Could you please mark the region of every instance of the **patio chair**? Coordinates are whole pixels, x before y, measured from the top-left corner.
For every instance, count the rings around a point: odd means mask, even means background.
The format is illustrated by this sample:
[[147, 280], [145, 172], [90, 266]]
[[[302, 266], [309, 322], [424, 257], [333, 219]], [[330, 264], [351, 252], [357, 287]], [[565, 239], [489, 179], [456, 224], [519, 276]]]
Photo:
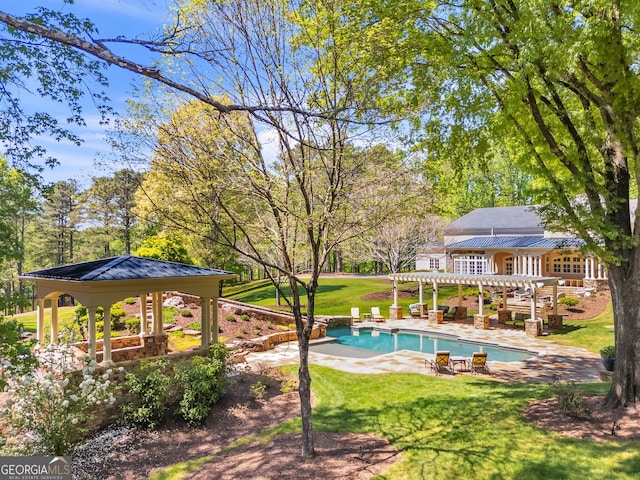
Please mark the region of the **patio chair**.
[[449, 310], [449, 306], [445, 305], [439, 305], [438, 304], [437, 309], [443, 311], [445, 315]]
[[371, 315], [373, 320], [377, 322], [385, 322], [385, 318], [381, 315], [379, 307], [371, 307]]
[[351, 318], [352, 322], [361, 322], [362, 320], [360, 314], [359, 308], [357, 307], [352, 307], [351, 310]]
[[471, 359], [470, 367], [472, 374], [476, 374], [480, 372], [484, 372], [488, 374], [492, 374], [487, 364], [487, 352], [474, 352]]
[[443, 314], [444, 319], [451, 320], [455, 320], [456, 318], [457, 307], [455, 306], [453, 306], [447, 311]]
[[[431, 368], [437, 375], [442, 372], [453, 374], [453, 370], [450, 357], [450, 351], [437, 351], [435, 355], [435, 359], [430, 361], [429, 360]], [[427, 361], [425, 359], [425, 367]]]
[[420, 311], [419, 304], [417, 303], [412, 303], [414, 304], [409, 304], [409, 311], [410, 315], [415, 316], [420, 316]]

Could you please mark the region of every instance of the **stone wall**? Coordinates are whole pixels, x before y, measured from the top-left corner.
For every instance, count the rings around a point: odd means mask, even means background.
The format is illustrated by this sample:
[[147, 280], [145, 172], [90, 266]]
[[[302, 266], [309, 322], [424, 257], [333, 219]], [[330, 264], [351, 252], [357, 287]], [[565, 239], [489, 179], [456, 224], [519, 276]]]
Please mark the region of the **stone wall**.
[[[139, 360], [144, 358], [160, 356], [167, 354], [168, 350], [168, 336], [164, 333], [160, 335], [153, 335], [116, 337], [111, 339], [112, 355], [112, 361], [117, 363], [125, 361]], [[101, 339], [96, 341], [96, 362], [102, 362], [103, 358], [103, 340]], [[88, 342], [84, 341], [73, 344], [78, 348], [83, 352], [88, 353]]]

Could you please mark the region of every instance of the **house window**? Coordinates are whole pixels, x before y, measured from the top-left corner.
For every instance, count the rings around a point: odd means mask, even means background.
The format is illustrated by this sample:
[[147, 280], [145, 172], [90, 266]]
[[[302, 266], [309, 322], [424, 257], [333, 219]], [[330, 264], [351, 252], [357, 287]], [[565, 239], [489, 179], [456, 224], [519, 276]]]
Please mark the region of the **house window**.
[[438, 258], [429, 258], [427, 259], [428, 263], [428, 269], [433, 270], [439, 270], [440, 268], [440, 259]]
[[513, 257], [506, 257], [504, 260], [504, 270], [506, 275], [513, 275], [514, 273], [514, 268]]
[[583, 261], [582, 257], [570, 257], [567, 256], [563, 257], [557, 257], [553, 259], [553, 273], [560, 274], [558, 273], [571, 274], [580, 274], [584, 272]]
[[454, 259], [454, 273], [459, 274], [467, 274], [478, 275], [485, 274], [487, 270], [487, 262], [486, 258], [479, 256], [467, 256], [463, 257], [458, 257]]

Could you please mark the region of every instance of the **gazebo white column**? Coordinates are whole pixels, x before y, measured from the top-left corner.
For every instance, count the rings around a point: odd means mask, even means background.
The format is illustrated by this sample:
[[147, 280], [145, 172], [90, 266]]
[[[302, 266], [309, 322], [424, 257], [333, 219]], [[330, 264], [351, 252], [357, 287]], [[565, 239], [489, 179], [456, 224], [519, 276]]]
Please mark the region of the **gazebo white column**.
[[218, 320], [218, 299], [214, 298], [212, 302], [212, 343], [219, 343], [218, 334], [219, 329]]
[[140, 295], [140, 336], [144, 336], [148, 333], [148, 329], [147, 306], [147, 294], [145, 293]]
[[398, 298], [397, 289], [397, 284], [395, 280], [393, 282], [392, 280], [393, 298], [393, 303], [392, 307], [396, 307], [397, 305]]
[[423, 304], [423, 282], [421, 281], [418, 282], [419, 286], [419, 303], [422, 304]]
[[51, 335], [50, 342], [54, 345], [58, 343], [58, 297], [54, 297], [56, 298], [51, 298]]
[[433, 282], [433, 308], [432, 308], [434, 311], [438, 309], [438, 286], [436, 282]]
[[201, 345], [204, 349], [209, 346], [211, 335], [211, 330], [210, 307], [210, 298], [204, 296], [201, 300]]
[[45, 314], [44, 305], [44, 299], [38, 299], [37, 302], [37, 340], [39, 345], [43, 346], [45, 338], [44, 319]]
[[479, 310], [478, 315], [483, 315], [483, 308], [484, 302], [483, 291], [483, 287], [481, 283], [478, 285], [479, 293]]
[[104, 309], [104, 313], [103, 320], [104, 318], [103, 335], [103, 363], [110, 363], [112, 359], [111, 352], [111, 317], [110, 306], [106, 305]]
[[162, 292], [153, 292], [152, 295], [153, 326], [153, 335], [159, 335], [163, 332], [162, 303]]
[[88, 313], [88, 353], [90, 359], [95, 360], [96, 358], [96, 307], [87, 307]]

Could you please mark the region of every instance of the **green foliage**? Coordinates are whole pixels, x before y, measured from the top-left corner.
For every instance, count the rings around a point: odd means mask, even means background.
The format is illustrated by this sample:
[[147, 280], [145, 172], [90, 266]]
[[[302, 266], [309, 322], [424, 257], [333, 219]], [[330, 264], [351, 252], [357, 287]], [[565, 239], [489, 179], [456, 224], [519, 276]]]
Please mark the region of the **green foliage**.
[[241, 320], [246, 321], [250, 321], [251, 317], [249, 315], [245, 314], [244, 314], [240, 316]]
[[559, 303], [563, 305], [572, 307], [577, 305], [581, 302], [578, 298], [570, 297], [563, 297], [558, 300], [558, 304]]
[[130, 305], [134, 305], [136, 302], [137, 301], [135, 297], [127, 297], [124, 301], [125, 304]]
[[141, 426], [147, 428], [155, 428], [164, 421], [169, 395], [169, 388], [171, 384], [171, 377], [165, 373], [168, 363], [164, 358], [157, 360], [143, 360], [135, 371], [127, 372], [124, 389], [132, 395], [132, 400], [122, 405], [122, 423]]
[[176, 415], [184, 420], [190, 425], [202, 423], [208, 415], [212, 406], [224, 395], [225, 385], [226, 362], [223, 358], [195, 356], [192, 360], [178, 364], [175, 369], [175, 379], [181, 390]]
[[188, 318], [193, 317], [193, 313], [188, 309], [183, 309], [179, 312], [181, 316], [186, 317]]
[[200, 331], [201, 331], [202, 327], [202, 326], [201, 322], [192, 322], [188, 324], [186, 328], [189, 329]]
[[552, 387], [553, 393], [557, 396], [559, 410], [560, 410], [578, 418], [589, 418], [591, 415], [591, 410], [577, 386], [574, 382], [560, 383], [562, 382], [555, 382]]
[[231, 314], [227, 314], [229, 315], [226, 315], [225, 320], [229, 322], [236, 322], [236, 318], [235, 315]]
[[297, 382], [293, 380], [283, 380], [281, 383], [280, 391], [284, 394], [297, 390], [298, 386]]
[[0, 362], [5, 368], [0, 369], [0, 391], [4, 390], [8, 378], [13, 377], [20, 376], [31, 370], [37, 363], [37, 359], [33, 356], [31, 349], [33, 342], [22, 342], [20, 336], [23, 327], [14, 319], [6, 319], [0, 314]]
[[139, 256], [188, 264], [193, 263], [188, 254], [183, 237], [176, 235], [159, 235], [157, 236], [147, 237], [144, 241], [142, 246], [134, 253]]
[[140, 319], [136, 318], [130, 318], [125, 320], [125, 325], [127, 329], [132, 335], [136, 335], [140, 333]]
[[615, 346], [613, 345], [609, 345], [602, 347], [600, 350], [600, 355], [604, 358], [615, 358], [616, 354]]
[[261, 381], [259, 381], [249, 386], [251, 387], [249, 387], [251, 397], [255, 399], [256, 400], [262, 399], [263, 398], [265, 394], [267, 389], [267, 385]]

